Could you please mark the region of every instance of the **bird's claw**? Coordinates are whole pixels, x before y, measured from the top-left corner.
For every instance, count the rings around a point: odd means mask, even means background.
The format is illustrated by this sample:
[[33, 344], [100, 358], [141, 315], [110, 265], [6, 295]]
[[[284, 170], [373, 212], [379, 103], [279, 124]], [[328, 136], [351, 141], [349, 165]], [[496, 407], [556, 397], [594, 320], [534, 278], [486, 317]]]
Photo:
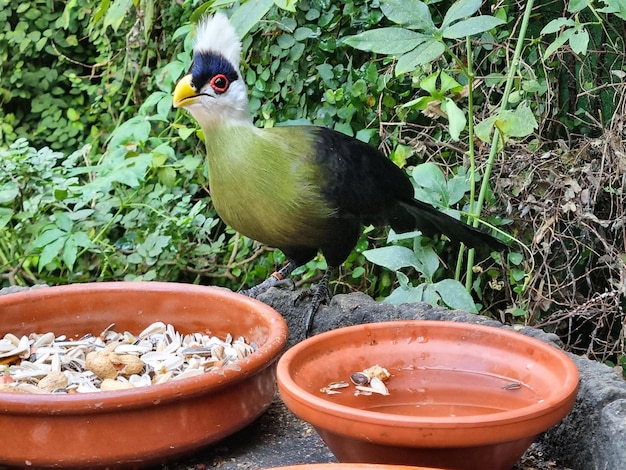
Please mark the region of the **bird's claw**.
[[303, 299], [308, 298], [315, 298], [316, 295], [320, 297], [318, 304], [318, 306], [322, 304], [326, 305], [331, 301], [331, 297], [329, 292], [327, 288], [324, 293], [318, 292], [316, 288], [308, 288], [303, 290], [293, 299], [293, 306], [298, 305]]
[[240, 290], [239, 293], [255, 299], [272, 287], [287, 286], [291, 290], [295, 290], [295, 282], [290, 278], [285, 276], [289, 274], [293, 268], [288, 271], [286, 267], [281, 271], [274, 273], [262, 282], [248, 289]]
[[306, 289], [299, 294], [294, 301], [294, 305], [304, 298], [307, 297], [311, 297], [311, 303], [306, 313], [304, 325], [305, 335], [307, 338], [311, 336], [313, 325], [313, 320], [321, 304], [326, 304], [330, 303], [331, 296], [328, 287], [327, 277], [325, 276], [315, 289]]

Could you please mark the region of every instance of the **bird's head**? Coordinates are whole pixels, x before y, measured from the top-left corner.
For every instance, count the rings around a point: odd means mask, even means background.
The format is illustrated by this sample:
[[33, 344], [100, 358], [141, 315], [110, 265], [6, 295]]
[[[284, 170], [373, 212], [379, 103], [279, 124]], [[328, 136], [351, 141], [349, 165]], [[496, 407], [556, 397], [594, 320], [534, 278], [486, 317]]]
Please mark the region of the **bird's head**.
[[208, 15], [202, 18], [196, 28], [193, 63], [189, 74], [185, 76], [178, 82], [173, 95], [173, 106], [187, 109], [200, 124], [203, 129], [233, 121], [250, 123], [251, 119], [249, 110], [246, 86], [239, 71], [241, 48], [241, 42], [225, 14], [217, 13], [212, 16]]

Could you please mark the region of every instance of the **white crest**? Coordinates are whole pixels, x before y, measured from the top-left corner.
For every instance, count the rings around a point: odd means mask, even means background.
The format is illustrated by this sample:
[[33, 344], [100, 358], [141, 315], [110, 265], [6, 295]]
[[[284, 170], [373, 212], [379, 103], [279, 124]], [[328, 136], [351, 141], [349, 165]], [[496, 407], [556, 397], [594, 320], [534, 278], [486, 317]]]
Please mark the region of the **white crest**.
[[229, 21], [228, 17], [222, 13], [217, 13], [212, 16], [208, 15], [203, 16], [198, 23], [196, 30], [196, 37], [194, 47], [195, 52], [202, 51], [219, 53], [238, 69], [240, 61], [241, 49], [241, 42], [234, 28]]

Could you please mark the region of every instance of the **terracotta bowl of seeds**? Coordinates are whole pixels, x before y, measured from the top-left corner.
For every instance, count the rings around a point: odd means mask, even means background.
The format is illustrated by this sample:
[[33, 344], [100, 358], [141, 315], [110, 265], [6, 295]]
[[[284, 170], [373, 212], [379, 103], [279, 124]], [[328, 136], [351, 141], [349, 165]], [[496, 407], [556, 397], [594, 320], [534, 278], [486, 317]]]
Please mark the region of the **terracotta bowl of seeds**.
[[460, 470], [510, 470], [538, 435], [558, 423], [572, 409], [576, 396], [579, 377], [575, 364], [557, 348], [519, 333], [504, 329], [468, 323], [437, 321], [394, 321], [360, 325], [338, 329], [309, 338], [290, 349], [278, 360], [277, 377], [280, 394], [286, 406], [302, 419], [312, 424], [339, 461], [419, 466]]
[[[105, 468], [137, 468], [158, 464], [222, 439], [251, 423], [268, 408], [276, 392], [275, 373], [276, 360], [286, 344], [287, 326], [276, 311], [262, 303], [224, 289], [172, 283], [148, 282], [111, 282], [41, 288], [0, 296], [0, 352], [3, 374], [0, 395], [0, 427], [3, 431], [0, 466], [23, 467]], [[108, 391], [90, 391], [88, 387], [102, 385], [106, 380], [80, 368], [87, 361], [79, 353], [93, 343], [117, 369], [121, 377], [108, 379], [122, 384], [124, 389], [113, 388]], [[22, 377], [39, 361], [57, 366], [67, 363], [74, 367], [67, 374], [78, 382], [61, 384], [55, 389], [34, 393], [38, 377], [33, 377], [30, 384]], [[119, 358], [152, 354], [143, 371], [134, 370]], [[17, 339], [17, 357], [9, 353], [6, 338]], [[30, 335], [32, 339], [29, 352], [19, 347]], [[219, 350], [219, 358], [212, 358], [209, 352]], [[48, 331], [56, 335], [51, 344], [48, 340]], [[173, 357], [183, 350], [184, 360]], [[19, 384], [25, 391], [10, 390]], [[215, 338], [224, 342], [215, 348]], [[201, 367], [201, 373], [187, 371]], [[155, 350], [148, 352], [152, 342]]]

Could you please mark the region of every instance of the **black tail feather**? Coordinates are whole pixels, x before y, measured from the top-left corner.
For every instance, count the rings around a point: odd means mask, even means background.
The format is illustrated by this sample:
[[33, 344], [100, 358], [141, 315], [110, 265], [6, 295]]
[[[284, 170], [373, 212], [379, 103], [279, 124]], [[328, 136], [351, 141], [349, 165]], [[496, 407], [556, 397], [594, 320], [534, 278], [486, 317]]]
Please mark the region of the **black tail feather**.
[[440, 211], [429, 204], [418, 200], [414, 200], [410, 203], [400, 202], [390, 218], [389, 223], [395, 231], [401, 233], [417, 229], [427, 236], [433, 236], [442, 233], [455, 242], [462, 243], [471, 248], [489, 248], [495, 251], [503, 251], [507, 249], [507, 245], [482, 229], [471, 226]]

